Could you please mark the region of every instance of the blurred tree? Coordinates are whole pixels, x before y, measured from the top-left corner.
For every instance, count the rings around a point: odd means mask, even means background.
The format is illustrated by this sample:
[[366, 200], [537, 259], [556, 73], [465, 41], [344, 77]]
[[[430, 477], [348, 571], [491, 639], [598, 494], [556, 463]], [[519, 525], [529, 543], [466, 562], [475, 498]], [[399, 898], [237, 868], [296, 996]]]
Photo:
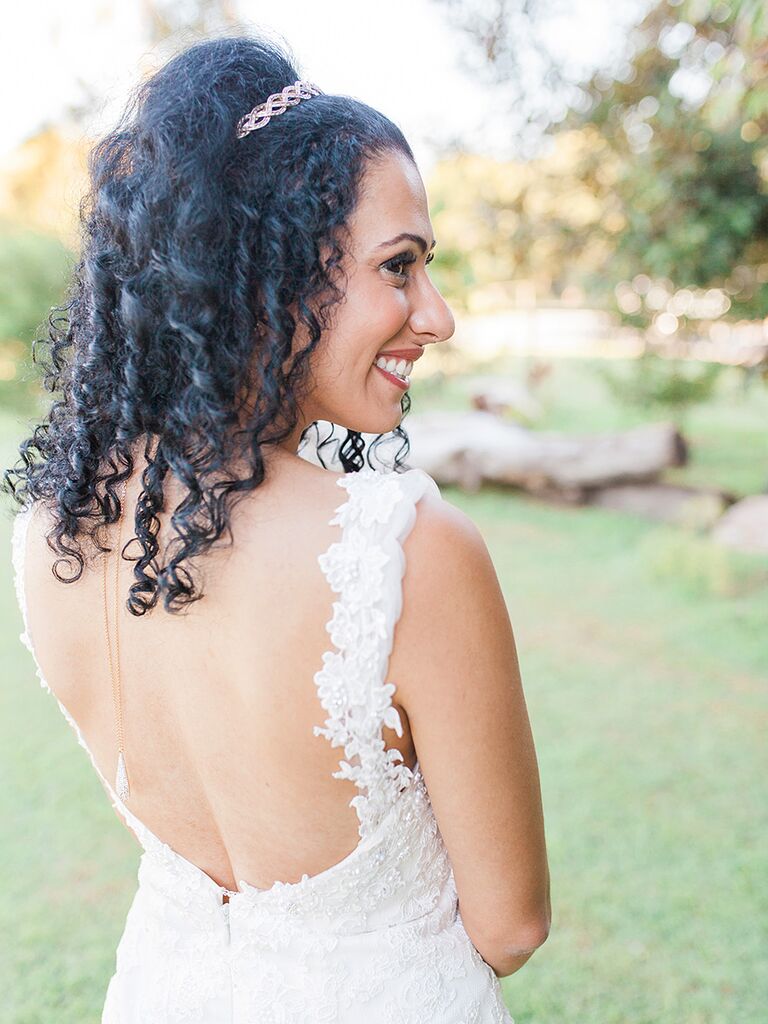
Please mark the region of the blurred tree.
[[[620, 4], [606, 4], [598, 7], [602, 33], [588, 48], [568, 45], [569, 33], [590, 0], [498, 0], [433, 0], [456, 30], [470, 39], [472, 46], [459, 48], [458, 63], [472, 79], [486, 82], [492, 90], [492, 102], [474, 111], [472, 123], [494, 127], [502, 115], [506, 126], [505, 152], [511, 156], [532, 157], [539, 150], [543, 133], [553, 124], [562, 121], [579, 96], [576, 83], [584, 81], [601, 61], [599, 55], [601, 46], [606, 59], [615, 52], [614, 39], [621, 39], [647, 8], [650, 0], [625, 0]], [[444, 153], [456, 152], [466, 143], [467, 127], [463, 126], [463, 133], [443, 146]]]
[[0, 404], [4, 408], [22, 408], [37, 397], [39, 390], [38, 374], [32, 370], [27, 374], [24, 370], [25, 361], [31, 366], [30, 350], [34, 336], [43, 324], [47, 326], [47, 316], [53, 304], [63, 299], [73, 258], [68, 249], [55, 237], [5, 222], [0, 224]]
[[[760, 0], [662, 0], [645, 5], [645, 13], [608, 66], [577, 83], [570, 68], [556, 69], [557, 56], [546, 42], [548, 21], [562, 10], [558, 0], [436, 0], [469, 35], [495, 81], [509, 75], [510, 91], [498, 93], [496, 107], [506, 95], [514, 104], [509, 123], [524, 116], [538, 125], [548, 116], [550, 144], [526, 165], [504, 164], [519, 190], [512, 201], [500, 190], [490, 203], [498, 234], [494, 247], [507, 253], [506, 266], [531, 279], [550, 279], [555, 289], [570, 282], [583, 284], [594, 301], [617, 311], [624, 321], [643, 330], [649, 347], [669, 348], [686, 339], [728, 340], [732, 320], [765, 318], [768, 310], [768, 7]], [[565, 119], [535, 98], [535, 91], [551, 84], [570, 109]], [[524, 79], [533, 49], [540, 71], [534, 85]], [[562, 154], [570, 152], [573, 161], [563, 168]]]
[[23, 141], [4, 163], [0, 180], [0, 218], [8, 224], [15, 223], [18, 230], [25, 226], [35, 232], [54, 236], [74, 250], [79, 243], [78, 200], [87, 184], [87, 153], [89, 144], [72, 117], [67, 116], [60, 124], [47, 126]]
[[[561, 64], [553, 50], [547, 29], [550, 18], [567, 10], [566, 0], [435, 0], [453, 26], [472, 40], [473, 47], [459, 49], [459, 63], [468, 75], [484, 79], [492, 86], [495, 99], [487, 111], [477, 110], [477, 119], [498, 118], [500, 105], [509, 124], [510, 152], [522, 156], [532, 156], [544, 130], [556, 119], [564, 117], [567, 111], [571, 85]], [[447, 153], [460, 151], [463, 138], [459, 137], [444, 144], [443, 151]]]
[[148, 39], [152, 46], [169, 43], [178, 47], [179, 38], [194, 35], [200, 37], [221, 31], [243, 27], [237, 13], [235, 0], [140, 0]]
[[586, 101], [566, 119], [570, 127], [595, 126], [615, 156], [619, 174], [604, 188], [605, 201], [617, 204], [626, 225], [615, 237], [610, 262], [589, 280], [593, 291], [606, 299], [612, 290], [620, 313], [628, 321], [642, 327], [653, 325], [662, 336], [698, 334], [720, 316], [760, 318], [768, 313], [768, 147], [765, 130], [768, 120], [768, 9], [754, 0], [661, 0], [630, 36], [630, 73], [623, 82], [597, 72], [582, 88]]
[[715, 362], [701, 363], [691, 360], [661, 358], [652, 351], [646, 351], [631, 365], [628, 371], [622, 370], [617, 371], [609, 364], [594, 366], [595, 371], [617, 403], [628, 405], [647, 411], [656, 407], [665, 409], [676, 418], [678, 428], [682, 428], [689, 409], [696, 404], [711, 399], [723, 369], [722, 364]]
[[72, 255], [59, 240], [51, 236], [21, 228], [17, 225], [0, 223], [0, 339], [18, 339], [29, 344], [38, 327], [46, 321], [47, 313], [53, 304], [63, 296], [68, 273], [71, 269]]
[[468, 308], [478, 287], [524, 280], [534, 286], [537, 295], [558, 295], [569, 285], [578, 284], [588, 268], [596, 270], [604, 265], [614, 246], [605, 236], [625, 225], [612, 205], [599, 202], [603, 180], [616, 178], [615, 160], [596, 129], [588, 127], [558, 133], [544, 154], [532, 160], [500, 160], [474, 153], [458, 153], [440, 160], [431, 171], [429, 187], [435, 229], [440, 241], [440, 257], [433, 272], [438, 284], [450, 294], [452, 301]]

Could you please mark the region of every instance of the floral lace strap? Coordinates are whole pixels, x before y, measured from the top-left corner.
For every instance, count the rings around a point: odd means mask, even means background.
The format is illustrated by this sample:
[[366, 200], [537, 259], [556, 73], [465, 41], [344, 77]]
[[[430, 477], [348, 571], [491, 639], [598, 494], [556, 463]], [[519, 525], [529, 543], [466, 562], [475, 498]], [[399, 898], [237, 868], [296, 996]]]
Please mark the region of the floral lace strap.
[[385, 725], [402, 735], [402, 723], [392, 700], [396, 685], [385, 681], [395, 626], [402, 611], [402, 578], [406, 567], [402, 544], [415, 522], [417, 501], [428, 490], [441, 494], [434, 480], [420, 468], [402, 473], [366, 469], [340, 477], [336, 483], [348, 491], [348, 500], [338, 508], [329, 523], [342, 526], [342, 537], [317, 559], [333, 591], [340, 596], [333, 604], [333, 615], [326, 628], [336, 649], [323, 654], [323, 666], [314, 676], [319, 698], [328, 715], [324, 727], [314, 726], [314, 734], [326, 736], [334, 747], [343, 746], [345, 757], [334, 777], [351, 779], [362, 791], [351, 800], [360, 820], [361, 837], [379, 824], [412, 774], [397, 749], [386, 750], [382, 732]]

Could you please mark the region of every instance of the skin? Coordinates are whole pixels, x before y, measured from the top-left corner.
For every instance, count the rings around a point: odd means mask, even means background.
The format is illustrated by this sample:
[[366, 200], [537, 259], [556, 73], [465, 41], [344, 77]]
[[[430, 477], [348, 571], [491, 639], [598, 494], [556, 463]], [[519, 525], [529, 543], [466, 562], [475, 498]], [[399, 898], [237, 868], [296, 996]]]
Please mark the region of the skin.
[[[300, 424], [282, 446], [283, 452], [296, 455], [302, 429], [319, 418], [365, 433], [387, 433], [400, 424], [402, 391], [374, 368], [374, 359], [382, 350], [419, 348], [449, 339], [455, 332], [455, 321], [450, 308], [430, 278], [428, 270], [434, 236], [424, 184], [417, 167], [404, 155], [392, 152], [366, 169], [360, 199], [349, 223], [352, 244], [343, 266], [347, 276], [344, 301], [337, 309], [333, 329], [313, 353], [311, 364], [312, 387], [302, 406]], [[405, 240], [382, 247], [382, 243], [404, 232], [422, 236], [428, 248], [424, 253], [415, 241]], [[392, 263], [397, 256], [415, 256], [413, 263]]]

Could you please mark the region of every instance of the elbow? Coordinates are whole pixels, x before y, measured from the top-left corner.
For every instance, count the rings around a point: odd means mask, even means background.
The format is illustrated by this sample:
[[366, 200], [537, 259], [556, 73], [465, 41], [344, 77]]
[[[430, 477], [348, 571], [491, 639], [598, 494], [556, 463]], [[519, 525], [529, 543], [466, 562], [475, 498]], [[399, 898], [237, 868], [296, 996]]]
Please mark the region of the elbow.
[[516, 930], [513, 936], [506, 935], [501, 941], [494, 942], [486, 951], [478, 950], [497, 976], [501, 978], [509, 976], [521, 968], [547, 939], [550, 933], [550, 921], [542, 919], [521, 930]]
[[531, 956], [547, 939], [550, 932], [550, 919], [542, 919], [536, 921], [526, 928], [515, 932], [511, 942], [508, 938], [501, 949], [502, 956], [513, 959], [520, 956]]

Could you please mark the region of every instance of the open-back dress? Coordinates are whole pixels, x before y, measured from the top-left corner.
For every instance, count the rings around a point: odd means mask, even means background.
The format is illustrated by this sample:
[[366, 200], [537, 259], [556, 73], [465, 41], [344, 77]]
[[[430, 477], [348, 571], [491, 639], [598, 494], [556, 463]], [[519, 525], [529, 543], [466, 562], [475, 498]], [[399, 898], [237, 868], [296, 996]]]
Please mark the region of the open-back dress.
[[[142, 845], [137, 886], [116, 952], [115, 971], [108, 983], [101, 1024], [512, 1024], [496, 974], [477, 952], [462, 923], [452, 869], [418, 764], [409, 769], [398, 750], [385, 749], [382, 730], [386, 724], [401, 734], [401, 721], [392, 701], [395, 685], [386, 680], [394, 630], [402, 609], [403, 543], [414, 523], [419, 499], [427, 490], [441, 496], [434, 479], [418, 467], [402, 472], [366, 468], [337, 478], [346, 495], [328, 524], [340, 527], [337, 538], [317, 560], [336, 598], [327, 628], [331, 644], [315, 677], [319, 720], [313, 731], [344, 751], [335, 777], [353, 780], [358, 790], [352, 801], [359, 820], [359, 843], [349, 855], [321, 873], [260, 890], [242, 879], [231, 893], [153, 834], [125, 805], [99, 770], [75, 720], [57, 697], [57, 702], [89, 756], [113, 804]], [[29, 633], [23, 580], [28, 506], [14, 519], [12, 549], [16, 594], [25, 627], [20, 638], [32, 655], [41, 686], [52, 693], [41, 672]]]

